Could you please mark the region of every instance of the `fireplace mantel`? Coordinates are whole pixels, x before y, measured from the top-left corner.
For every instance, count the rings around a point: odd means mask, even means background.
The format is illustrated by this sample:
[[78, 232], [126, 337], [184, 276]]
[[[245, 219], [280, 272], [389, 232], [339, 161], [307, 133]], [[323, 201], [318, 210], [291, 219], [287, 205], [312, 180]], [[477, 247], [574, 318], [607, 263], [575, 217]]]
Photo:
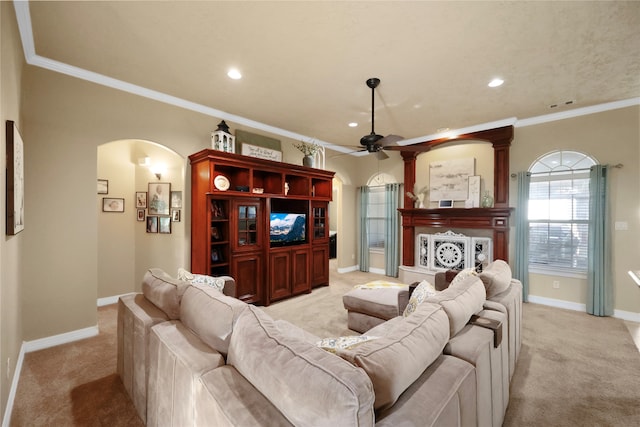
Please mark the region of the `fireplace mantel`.
[[402, 217], [403, 242], [408, 242], [403, 247], [403, 265], [410, 266], [415, 265], [415, 249], [414, 240], [416, 227], [470, 229], [488, 229], [493, 231], [493, 259], [502, 259], [508, 262], [508, 246], [509, 218], [515, 208], [473, 208], [469, 209], [463, 208], [429, 209], [409, 208], [399, 209]]
[[[448, 139], [444, 138], [415, 144], [421, 146], [421, 153], [456, 140], [473, 140], [486, 141], [492, 143], [494, 150], [494, 208], [485, 208], [407, 209], [399, 209], [402, 216], [403, 249], [402, 256], [402, 265], [407, 266], [415, 266], [415, 227], [428, 227], [478, 229], [491, 229], [493, 233], [493, 249], [494, 259], [502, 259], [508, 262], [509, 217], [514, 209], [509, 207], [509, 148], [513, 138], [513, 125], [460, 135], [454, 139]], [[406, 150], [400, 152], [404, 162], [404, 186], [409, 189], [414, 187], [416, 174], [416, 158], [420, 151], [412, 150], [409, 145]], [[404, 205], [409, 207], [413, 202], [409, 196], [405, 194]]]

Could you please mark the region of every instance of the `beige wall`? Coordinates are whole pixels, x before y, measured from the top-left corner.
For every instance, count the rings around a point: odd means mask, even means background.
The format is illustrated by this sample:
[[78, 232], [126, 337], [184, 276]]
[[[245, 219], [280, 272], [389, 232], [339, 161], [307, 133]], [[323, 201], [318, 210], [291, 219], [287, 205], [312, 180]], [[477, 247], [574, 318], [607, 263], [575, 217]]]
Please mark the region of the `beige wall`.
[[[610, 185], [611, 199], [611, 227], [613, 238], [613, 276], [615, 292], [615, 309], [640, 314], [640, 287], [634, 284], [627, 274], [628, 270], [640, 268], [640, 188], [638, 184], [640, 179], [640, 106], [625, 108], [531, 126], [516, 128], [510, 154], [511, 160], [510, 165], [512, 173], [526, 171], [537, 158], [549, 152], [560, 149], [577, 150], [593, 156], [602, 164], [624, 164], [621, 169], [612, 169]], [[530, 274], [530, 295], [582, 304], [586, 303], [586, 280], [535, 274]], [[512, 179], [510, 189], [510, 200], [513, 207], [516, 202], [516, 182]], [[615, 221], [628, 223], [628, 230], [614, 231]], [[554, 280], [560, 281], [560, 288], [554, 290], [552, 286]]]
[[[5, 234], [5, 220], [3, 216], [0, 246], [0, 407], [0, 414], [4, 416], [11, 383], [13, 379], [22, 340], [21, 295], [24, 268], [22, 262], [22, 255], [24, 251], [24, 232], [12, 237]], [[2, 127], [0, 134], [0, 152], [6, 153], [6, 143], [5, 122], [12, 119], [21, 131], [24, 127], [21, 115], [21, 100], [22, 74], [24, 62], [12, 3], [2, 1], [0, 5], [0, 39], [1, 43], [0, 60], [0, 115]], [[4, 195], [6, 182], [4, 172], [0, 176], [0, 187]], [[6, 212], [5, 196], [0, 198], [0, 212]], [[5, 156], [2, 154], [2, 171], [6, 168]]]

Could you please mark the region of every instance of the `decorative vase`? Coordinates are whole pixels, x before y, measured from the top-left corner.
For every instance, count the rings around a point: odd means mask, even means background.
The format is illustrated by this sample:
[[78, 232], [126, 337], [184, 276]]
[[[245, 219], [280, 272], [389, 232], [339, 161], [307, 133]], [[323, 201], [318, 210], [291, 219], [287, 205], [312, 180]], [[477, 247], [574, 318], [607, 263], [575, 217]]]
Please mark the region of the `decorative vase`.
[[484, 208], [491, 208], [493, 205], [493, 197], [488, 193], [490, 192], [486, 191], [485, 192], [482, 199], [481, 206]]
[[305, 155], [303, 158], [303, 166], [310, 167], [314, 167], [314, 157], [309, 155]]

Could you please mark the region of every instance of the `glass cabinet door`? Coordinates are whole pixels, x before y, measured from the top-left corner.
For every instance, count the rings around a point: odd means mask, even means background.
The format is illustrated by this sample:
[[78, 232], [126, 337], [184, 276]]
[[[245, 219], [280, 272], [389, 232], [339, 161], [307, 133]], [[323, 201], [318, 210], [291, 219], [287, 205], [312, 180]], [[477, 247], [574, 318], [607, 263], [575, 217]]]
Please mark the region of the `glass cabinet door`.
[[327, 233], [326, 229], [327, 225], [327, 211], [326, 206], [320, 206], [314, 205], [312, 209], [313, 227], [313, 239], [322, 239], [327, 237]]
[[236, 234], [237, 239], [236, 244], [237, 247], [254, 246], [259, 244], [258, 236], [259, 220], [259, 203], [244, 203], [240, 202], [236, 204], [236, 212], [237, 216], [236, 227], [237, 227]]

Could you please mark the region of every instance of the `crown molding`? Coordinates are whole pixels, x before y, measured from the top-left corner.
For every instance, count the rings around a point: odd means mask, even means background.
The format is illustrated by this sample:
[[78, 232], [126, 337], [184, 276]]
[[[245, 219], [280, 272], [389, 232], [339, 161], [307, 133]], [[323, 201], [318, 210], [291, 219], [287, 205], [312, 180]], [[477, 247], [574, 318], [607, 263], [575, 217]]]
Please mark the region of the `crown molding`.
[[[295, 140], [310, 141], [338, 152], [359, 156], [367, 155], [367, 152], [353, 152], [348, 148], [259, 122], [170, 95], [67, 64], [37, 55], [34, 40], [28, 0], [13, 0], [25, 59], [28, 64], [115, 89], [164, 103], [266, 132]], [[640, 98], [633, 98], [627, 100], [617, 101], [524, 119], [508, 118], [440, 133], [416, 137], [399, 141], [398, 145], [407, 145], [444, 138], [449, 134], [461, 135], [505, 126], [524, 127], [627, 107], [640, 104]]]

